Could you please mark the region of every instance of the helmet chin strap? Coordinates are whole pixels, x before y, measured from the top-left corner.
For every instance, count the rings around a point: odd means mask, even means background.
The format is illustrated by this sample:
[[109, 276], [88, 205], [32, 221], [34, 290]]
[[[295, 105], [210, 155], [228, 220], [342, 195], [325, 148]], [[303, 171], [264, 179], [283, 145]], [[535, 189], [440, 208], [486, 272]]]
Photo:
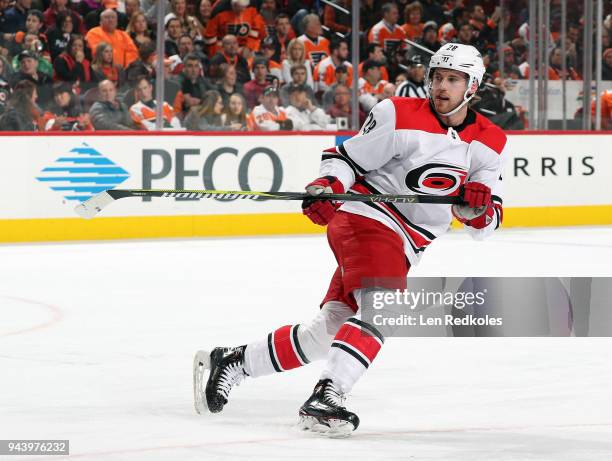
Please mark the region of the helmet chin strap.
[[[445, 113], [440, 113], [439, 111], [439, 115], [445, 117], [451, 116], [458, 112], [472, 99], [475, 94], [476, 93], [473, 93], [468, 97], [469, 88], [465, 93], [463, 99], [463, 101], [454, 109], [449, 112]], [[435, 108], [435, 103], [434, 106]]]

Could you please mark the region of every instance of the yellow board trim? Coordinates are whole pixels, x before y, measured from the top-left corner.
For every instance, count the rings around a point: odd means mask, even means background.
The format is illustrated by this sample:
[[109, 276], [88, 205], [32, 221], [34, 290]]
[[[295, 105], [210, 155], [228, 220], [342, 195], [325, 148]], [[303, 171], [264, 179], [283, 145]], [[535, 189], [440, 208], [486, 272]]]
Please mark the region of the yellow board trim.
[[[110, 217], [99, 217], [88, 220], [80, 218], [0, 220], [0, 242], [24, 242], [129, 239], [232, 236], [307, 234], [323, 233], [325, 228], [312, 224], [304, 215], [296, 213], [276, 213], [271, 214], [168, 216]], [[547, 227], [585, 225], [612, 225], [612, 205], [597, 206], [546, 207], [512, 208], [504, 210], [504, 228], [513, 227]], [[461, 227], [455, 221], [452, 227]]]

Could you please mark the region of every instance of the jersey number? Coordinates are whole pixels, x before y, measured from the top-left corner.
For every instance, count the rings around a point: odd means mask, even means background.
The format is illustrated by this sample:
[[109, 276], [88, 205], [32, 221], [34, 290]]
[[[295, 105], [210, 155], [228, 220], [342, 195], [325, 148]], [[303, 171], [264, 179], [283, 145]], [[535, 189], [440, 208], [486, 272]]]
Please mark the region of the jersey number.
[[363, 135], [367, 134], [375, 128], [377, 122], [374, 118], [372, 113], [370, 113], [367, 118], [364, 124], [363, 129]]

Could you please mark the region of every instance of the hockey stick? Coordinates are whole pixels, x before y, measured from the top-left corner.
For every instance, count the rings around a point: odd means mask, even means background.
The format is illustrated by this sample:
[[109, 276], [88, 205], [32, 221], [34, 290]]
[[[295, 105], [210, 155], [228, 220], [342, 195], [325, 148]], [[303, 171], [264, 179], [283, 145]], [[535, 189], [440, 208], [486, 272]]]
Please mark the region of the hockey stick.
[[408, 195], [398, 195], [376, 194], [367, 195], [353, 194], [331, 194], [311, 195], [305, 192], [266, 192], [244, 191], [196, 190], [152, 190], [130, 189], [110, 189], [96, 195], [75, 207], [75, 212], [82, 217], [90, 219], [115, 200], [127, 197], [171, 197], [189, 199], [216, 198], [230, 200], [236, 199], [267, 200], [331, 200], [344, 202], [348, 201], [363, 202], [407, 203], [460, 204], [464, 201], [458, 196]]

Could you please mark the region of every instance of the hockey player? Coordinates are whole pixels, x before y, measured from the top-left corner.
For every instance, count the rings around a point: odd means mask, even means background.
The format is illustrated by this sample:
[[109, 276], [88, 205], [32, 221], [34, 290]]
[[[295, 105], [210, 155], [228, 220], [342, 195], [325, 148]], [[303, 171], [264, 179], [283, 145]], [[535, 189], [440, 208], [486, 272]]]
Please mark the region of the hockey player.
[[[504, 133], [486, 119], [470, 110], [467, 105], [478, 89], [485, 71], [481, 56], [475, 48], [467, 45], [446, 44], [432, 57], [428, 73], [429, 99], [395, 97], [383, 100], [373, 108], [359, 134], [323, 154], [319, 178], [306, 185], [309, 194], [354, 192], [360, 194], [383, 193], [400, 194], [408, 192], [433, 195], [463, 195], [464, 205], [396, 204], [347, 202], [338, 207], [328, 201], [308, 200], [303, 203], [304, 214], [317, 224], [328, 225], [327, 237], [338, 264], [319, 312], [310, 323], [282, 326], [258, 341], [237, 347], [217, 347], [209, 354], [202, 351], [196, 355], [194, 366], [196, 409], [203, 411], [205, 404], [211, 412], [220, 412], [226, 403], [231, 389], [245, 378], [285, 371], [325, 358], [326, 364], [312, 394], [299, 409], [300, 427], [336, 436], [346, 435], [358, 427], [360, 419], [343, 405], [343, 399], [375, 359], [385, 340], [381, 330], [363, 319], [365, 289], [405, 289], [407, 272], [419, 260], [431, 241], [448, 230], [453, 214], [474, 238], [481, 239], [493, 232], [502, 222], [500, 190], [502, 166], [506, 141]], [[205, 388], [203, 381], [209, 367], [210, 371]]]

